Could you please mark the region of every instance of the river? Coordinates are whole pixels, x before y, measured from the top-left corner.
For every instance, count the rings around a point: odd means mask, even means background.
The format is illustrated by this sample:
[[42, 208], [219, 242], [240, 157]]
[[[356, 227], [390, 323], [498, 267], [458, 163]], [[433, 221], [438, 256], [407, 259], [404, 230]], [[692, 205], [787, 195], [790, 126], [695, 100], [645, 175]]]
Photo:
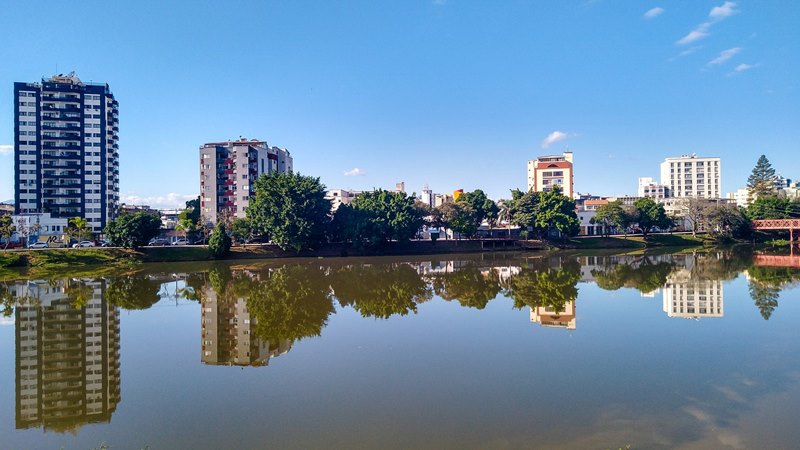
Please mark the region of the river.
[[800, 270], [794, 259], [762, 257], [748, 249], [662, 254], [505, 253], [381, 258], [306, 259], [253, 262], [147, 265], [132, 274], [20, 280], [0, 282], [3, 310], [0, 326], [0, 449], [64, 449], [371, 448], [743, 448], [797, 448], [800, 432], [795, 422], [800, 412]]

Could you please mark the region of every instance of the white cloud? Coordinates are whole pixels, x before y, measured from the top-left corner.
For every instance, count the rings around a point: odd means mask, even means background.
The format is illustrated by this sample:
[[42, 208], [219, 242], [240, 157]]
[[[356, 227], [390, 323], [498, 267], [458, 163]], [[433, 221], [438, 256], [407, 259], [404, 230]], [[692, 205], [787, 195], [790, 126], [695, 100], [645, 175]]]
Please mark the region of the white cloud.
[[0, 317], [0, 326], [13, 326], [14, 324], [14, 318], [12, 317]]
[[742, 50], [738, 47], [734, 47], [723, 51], [715, 58], [708, 62], [707, 66], [719, 65], [724, 63], [737, 54]]
[[738, 13], [739, 11], [735, 9], [736, 7], [736, 2], [726, 1], [720, 6], [712, 8], [708, 16], [713, 19], [718, 21]]
[[755, 67], [755, 65], [754, 65], [743, 63], [740, 64], [735, 67], [734, 71], [737, 72], [742, 72], [751, 69]]
[[651, 9], [644, 13], [644, 18], [649, 19], [651, 19], [656, 17], [660, 15], [665, 12], [664, 8], [659, 7], [655, 7]]
[[13, 153], [13, 145], [7, 144], [0, 144], [0, 155], [7, 155]]
[[366, 172], [362, 170], [357, 167], [356, 167], [352, 169], [344, 172], [344, 176], [362, 176], [366, 175]]
[[121, 194], [120, 202], [130, 205], [146, 205], [158, 209], [184, 208], [186, 201], [195, 199], [198, 195], [188, 194], [169, 193], [165, 195], [153, 196], [139, 196], [135, 194]]
[[679, 45], [685, 45], [707, 37], [709, 34], [708, 30], [711, 24], [708, 22], [704, 22], [691, 31], [686, 35], [675, 43]]
[[547, 148], [551, 145], [557, 142], [562, 141], [570, 137], [570, 134], [560, 131], [554, 131], [548, 135], [541, 143], [541, 148]]
[[736, 2], [726, 1], [722, 5], [711, 9], [709, 13], [710, 22], [704, 22], [699, 25], [682, 38], [676, 42], [679, 45], [685, 45], [707, 37], [710, 33], [709, 32], [711, 25], [740, 12], [734, 8], [736, 8]]

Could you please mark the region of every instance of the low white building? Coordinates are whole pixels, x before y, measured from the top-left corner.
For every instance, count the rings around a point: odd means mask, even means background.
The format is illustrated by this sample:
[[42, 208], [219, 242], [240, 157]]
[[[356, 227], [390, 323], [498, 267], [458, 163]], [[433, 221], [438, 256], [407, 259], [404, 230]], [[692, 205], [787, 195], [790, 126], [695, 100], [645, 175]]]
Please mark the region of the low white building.
[[749, 190], [746, 188], [741, 188], [733, 192], [727, 194], [727, 199], [730, 201], [735, 201], [736, 205], [742, 208], [747, 208], [749, 204]]
[[15, 242], [25, 241], [26, 245], [35, 242], [42, 242], [65, 241], [65, 235], [68, 224], [68, 218], [53, 218], [50, 213], [25, 213], [11, 216], [14, 225], [17, 231], [10, 241]]
[[350, 204], [357, 195], [361, 193], [361, 191], [354, 191], [342, 189], [333, 189], [326, 191], [325, 199], [330, 200], [332, 205], [331, 212], [335, 212], [341, 204]]
[[638, 185], [638, 197], [644, 197], [651, 198], [657, 201], [659, 201], [669, 197], [669, 188], [665, 185], [656, 182], [655, 178], [647, 177], [640, 177]]

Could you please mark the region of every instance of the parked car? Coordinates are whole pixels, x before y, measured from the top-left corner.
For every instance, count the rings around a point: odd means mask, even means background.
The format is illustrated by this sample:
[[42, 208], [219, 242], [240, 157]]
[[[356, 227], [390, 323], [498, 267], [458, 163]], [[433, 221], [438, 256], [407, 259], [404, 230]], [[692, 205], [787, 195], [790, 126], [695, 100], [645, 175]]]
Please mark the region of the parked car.
[[48, 246], [51, 248], [66, 248], [67, 246], [65, 242], [61, 240], [53, 240], [48, 242]]
[[148, 245], [151, 246], [163, 246], [170, 245], [170, 244], [169, 240], [162, 238], [154, 238], [149, 241]]
[[28, 248], [47, 248], [50, 246], [45, 242], [36, 242], [28, 245]]
[[73, 248], [94, 247], [95, 247], [95, 243], [91, 241], [81, 241], [72, 245]]
[[173, 241], [171, 245], [188, 245], [188, 243], [187, 239], [183, 238], [180, 238], [174, 241]]
[[109, 242], [105, 240], [101, 240], [97, 243], [99, 243], [100, 247], [107, 247], [109, 246]]

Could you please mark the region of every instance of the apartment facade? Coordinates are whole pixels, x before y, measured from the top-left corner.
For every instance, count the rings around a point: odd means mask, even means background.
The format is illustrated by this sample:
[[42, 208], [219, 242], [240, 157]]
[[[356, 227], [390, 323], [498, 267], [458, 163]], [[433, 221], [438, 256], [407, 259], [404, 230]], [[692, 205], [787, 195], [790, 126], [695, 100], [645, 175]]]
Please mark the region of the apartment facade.
[[573, 152], [565, 152], [561, 155], [539, 156], [537, 159], [528, 161], [527, 172], [527, 187], [529, 191], [542, 192], [550, 191], [555, 186], [559, 186], [565, 196], [572, 198], [574, 193]]
[[118, 103], [107, 84], [84, 83], [73, 73], [66, 75], [57, 75], [34, 83], [18, 82], [14, 84], [15, 213], [49, 213], [56, 218], [84, 217], [97, 233], [116, 216], [119, 200], [119, 186]]
[[724, 317], [724, 293], [723, 282], [719, 280], [702, 279], [692, 278], [689, 270], [684, 269], [669, 275], [663, 290], [663, 311], [667, 313], [668, 317], [677, 317], [690, 319]]
[[290, 173], [293, 169], [293, 160], [289, 151], [283, 148], [271, 147], [264, 141], [240, 138], [240, 140], [205, 144], [200, 147], [200, 174], [201, 214], [206, 221], [214, 225], [222, 217], [235, 217], [244, 218], [251, 198], [254, 194], [254, 183], [261, 175], [279, 172]]
[[661, 182], [669, 191], [669, 197], [688, 198], [696, 198], [717, 199], [721, 197], [721, 161], [719, 157], [699, 157], [695, 155], [683, 155], [685, 156], [667, 158], [661, 164]]

